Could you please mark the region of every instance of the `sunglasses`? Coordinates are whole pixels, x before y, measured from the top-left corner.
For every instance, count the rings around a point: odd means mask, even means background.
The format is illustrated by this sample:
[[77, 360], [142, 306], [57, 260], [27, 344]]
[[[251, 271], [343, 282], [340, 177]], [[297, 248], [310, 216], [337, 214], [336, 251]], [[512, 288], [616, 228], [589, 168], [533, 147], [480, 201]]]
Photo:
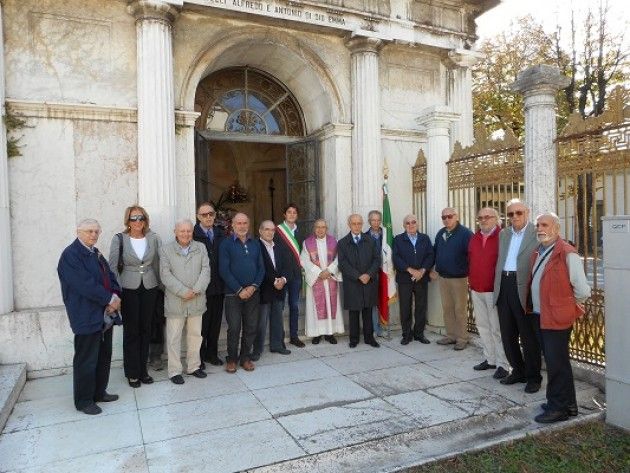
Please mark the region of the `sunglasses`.
[[454, 215], [456, 214], [449, 214], [445, 215], [442, 215], [441, 218], [443, 220], [451, 219], [456, 216]]
[[479, 216], [478, 215], [477, 220], [483, 221], [491, 219], [496, 218], [496, 217], [488, 215], [483, 215], [485, 216]]
[[201, 213], [197, 214], [201, 217], [202, 217], [206, 218], [215, 216], [217, 214], [213, 211], [209, 211], [211, 212]]
[[417, 223], [417, 221], [413, 220], [414, 221], [409, 221], [405, 222], [405, 225], [413, 225]]
[[512, 212], [508, 212], [507, 215], [510, 219], [511, 218], [515, 215], [518, 216], [522, 216], [526, 213], [524, 212], [526, 211], [519, 210]]
[[129, 221], [136, 222], [141, 221], [139, 222], [143, 222], [147, 219], [142, 215], [134, 215], [129, 217]]

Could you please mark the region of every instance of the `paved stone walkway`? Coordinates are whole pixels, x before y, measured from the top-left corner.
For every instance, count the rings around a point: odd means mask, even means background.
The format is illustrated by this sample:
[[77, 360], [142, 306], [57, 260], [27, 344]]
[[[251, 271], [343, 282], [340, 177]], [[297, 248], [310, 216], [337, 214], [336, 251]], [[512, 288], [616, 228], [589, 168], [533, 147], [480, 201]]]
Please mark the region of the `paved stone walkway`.
[[[478, 447], [541, 428], [531, 421], [544, 397], [544, 388], [534, 396], [523, 393], [523, 385], [503, 386], [491, 377], [493, 371], [477, 372], [471, 367], [482, 359], [481, 350], [473, 346], [461, 352], [437, 344], [423, 345], [417, 342], [401, 347], [397, 333], [378, 350], [362, 344], [351, 350], [343, 337], [336, 346], [324, 342], [295, 350], [288, 356], [265, 353], [253, 373], [240, 370], [233, 376], [216, 367], [209, 367], [207, 379], [188, 378], [182, 387], [169, 382], [164, 371], [152, 373], [157, 383], [134, 390], [128, 387], [119, 367], [112, 370], [109, 392], [120, 394], [120, 401], [101, 405], [105, 413], [91, 418], [74, 410], [71, 394], [72, 378], [67, 375], [28, 381], [0, 438], [0, 471], [40, 472], [230, 472], [257, 468], [263, 471], [391, 471], [432, 458]], [[594, 407], [591, 400], [598, 389], [577, 381], [581, 418]], [[429, 334], [433, 341], [439, 337]]]

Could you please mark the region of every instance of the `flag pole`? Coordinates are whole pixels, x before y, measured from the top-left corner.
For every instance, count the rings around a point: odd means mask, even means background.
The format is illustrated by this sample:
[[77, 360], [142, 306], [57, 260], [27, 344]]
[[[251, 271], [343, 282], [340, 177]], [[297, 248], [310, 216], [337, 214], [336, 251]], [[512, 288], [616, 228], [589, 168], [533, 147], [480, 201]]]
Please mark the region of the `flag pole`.
[[[391, 216], [391, 212], [389, 208], [388, 191], [387, 187], [389, 170], [386, 158], [384, 158], [383, 167], [383, 215], [383, 226], [385, 233], [383, 236], [383, 241], [384, 243], [393, 238], [392, 231]], [[391, 327], [389, 309], [388, 314], [386, 328], [386, 339], [391, 341]], [[385, 221], [385, 215], [389, 215], [388, 221]], [[389, 305], [389, 301], [387, 301], [387, 305]], [[387, 209], [384, 207], [387, 206]]]

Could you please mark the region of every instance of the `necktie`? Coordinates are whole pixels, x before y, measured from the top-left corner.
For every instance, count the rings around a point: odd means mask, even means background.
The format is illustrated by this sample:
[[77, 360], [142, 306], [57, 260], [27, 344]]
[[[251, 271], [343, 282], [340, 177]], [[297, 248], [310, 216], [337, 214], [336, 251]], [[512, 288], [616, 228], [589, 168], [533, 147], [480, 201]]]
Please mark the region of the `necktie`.
[[361, 238], [357, 235], [355, 235], [354, 238], [355, 244], [358, 244], [360, 239]]
[[213, 230], [211, 229], [210, 228], [207, 232], [207, 236], [211, 244], [213, 241]]

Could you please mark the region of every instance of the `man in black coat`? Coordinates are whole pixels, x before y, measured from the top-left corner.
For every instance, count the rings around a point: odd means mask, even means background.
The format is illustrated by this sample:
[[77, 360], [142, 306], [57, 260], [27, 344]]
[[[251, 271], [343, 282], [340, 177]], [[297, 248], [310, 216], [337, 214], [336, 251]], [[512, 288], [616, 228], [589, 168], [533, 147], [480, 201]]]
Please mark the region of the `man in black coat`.
[[[396, 280], [398, 287], [402, 333], [401, 345], [407, 345], [413, 338], [428, 345], [429, 341], [424, 335], [426, 322], [428, 285], [430, 271], [434, 263], [434, 256], [432, 244], [428, 236], [418, 231], [417, 216], [409, 214], [404, 218], [403, 223], [405, 231], [394, 238], [393, 243], [393, 261], [396, 272]], [[412, 331], [411, 327], [412, 305], [412, 298], [415, 302], [414, 317], [415, 323]]]
[[343, 277], [344, 309], [349, 310], [350, 332], [350, 347], [354, 349], [358, 345], [360, 328], [359, 312], [363, 320], [363, 328], [364, 342], [374, 347], [380, 347], [373, 336], [372, 315], [372, 309], [378, 304], [378, 280], [381, 263], [381, 256], [378, 248], [372, 238], [368, 238], [362, 233], [363, 219], [360, 214], [351, 214], [347, 220], [351, 231], [338, 242], [338, 265]]
[[219, 274], [218, 248], [224, 237], [224, 233], [221, 227], [215, 224], [216, 212], [212, 204], [205, 202], [197, 208], [197, 215], [198, 223], [194, 226], [193, 239], [204, 244], [207, 250], [210, 263], [211, 275], [210, 282], [206, 290], [207, 308], [202, 317], [202, 335], [203, 339], [200, 351], [201, 362], [208, 362], [213, 365], [219, 366], [224, 363], [218, 358], [218, 339], [221, 327], [224, 298], [224, 284]]
[[259, 225], [261, 251], [265, 270], [265, 276], [260, 288], [260, 298], [258, 327], [256, 337], [253, 344], [253, 353], [250, 359], [256, 362], [260, 357], [264, 349], [267, 326], [269, 322], [270, 338], [269, 347], [271, 352], [287, 355], [291, 353], [286, 347], [284, 340], [285, 335], [282, 312], [283, 313], [286, 286], [291, 278], [290, 256], [286, 251], [283, 246], [275, 243], [274, 238], [276, 227], [272, 221], [266, 220]]

